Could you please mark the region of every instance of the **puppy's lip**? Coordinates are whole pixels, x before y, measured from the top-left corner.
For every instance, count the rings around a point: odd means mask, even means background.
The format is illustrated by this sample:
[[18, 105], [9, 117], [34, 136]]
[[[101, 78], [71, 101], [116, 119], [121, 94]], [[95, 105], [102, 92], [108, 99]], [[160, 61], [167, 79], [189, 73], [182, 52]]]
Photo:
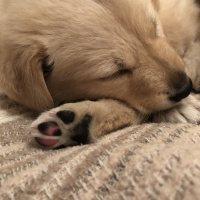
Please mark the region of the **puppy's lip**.
[[139, 112], [144, 114], [148, 114], [146, 115], [151, 114], [157, 112], [164, 111], [172, 108], [176, 106], [177, 104], [178, 106], [178, 102], [174, 102], [168, 99], [168, 96], [167, 98], [165, 94], [165, 97], [158, 102], [150, 103], [143, 106], [140, 110], [138, 109]]

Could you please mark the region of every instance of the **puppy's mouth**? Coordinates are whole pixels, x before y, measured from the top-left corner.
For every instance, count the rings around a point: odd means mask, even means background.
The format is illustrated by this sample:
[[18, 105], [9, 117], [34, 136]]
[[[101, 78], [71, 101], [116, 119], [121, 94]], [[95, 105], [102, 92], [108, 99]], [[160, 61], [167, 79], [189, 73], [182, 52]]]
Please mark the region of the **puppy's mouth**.
[[176, 75], [173, 81], [172, 79], [168, 85], [169, 86], [169, 90], [166, 94], [163, 107], [162, 109], [162, 102], [161, 105], [161, 109], [159, 109], [159, 111], [164, 110], [170, 109], [178, 104], [184, 99], [189, 96], [192, 91], [193, 86], [192, 84], [192, 80], [184, 73], [177, 73], [178, 75], [177, 77]]
[[138, 105], [136, 109], [140, 112], [146, 114], [154, 113], [159, 111], [166, 110], [167, 110], [176, 106], [184, 99], [189, 96], [192, 91], [192, 82], [190, 78], [188, 77], [187, 77], [184, 82], [180, 82], [177, 84], [169, 87], [169, 91], [161, 93], [161, 97], [157, 98], [151, 98], [151, 101], [149, 98], [149, 101], [145, 101], [145, 103]]

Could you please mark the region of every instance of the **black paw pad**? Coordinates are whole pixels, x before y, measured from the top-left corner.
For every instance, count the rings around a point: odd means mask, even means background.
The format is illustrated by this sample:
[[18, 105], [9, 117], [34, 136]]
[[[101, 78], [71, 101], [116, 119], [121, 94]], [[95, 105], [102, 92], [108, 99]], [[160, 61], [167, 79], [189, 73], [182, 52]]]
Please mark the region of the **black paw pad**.
[[87, 139], [89, 134], [89, 125], [92, 119], [92, 116], [88, 115], [85, 115], [83, 119], [82, 119], [80, 123], [79, 122], [73, 130], [73, 135], [71, 135], [71, 139], [79, 143], [80, 144], [85, 144], [87, 143]]
[[70, 111], [65, 110], [63, 111], [59, 111], [56, 115], [66, 124], [72, 123], [73, 122], [75, 117], [75, 113]]
[[61, 130], [59, 129], [56, 131], [55, 131], [53, 135], [56, 136], [61, 136], [62, 134]]

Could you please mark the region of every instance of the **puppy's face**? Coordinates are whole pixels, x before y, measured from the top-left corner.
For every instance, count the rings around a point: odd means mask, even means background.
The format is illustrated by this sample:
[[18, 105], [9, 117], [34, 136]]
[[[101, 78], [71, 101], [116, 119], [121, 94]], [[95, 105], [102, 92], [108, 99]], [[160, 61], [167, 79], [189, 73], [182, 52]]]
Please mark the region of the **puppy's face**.
[[[8, 11], [12, 14], [6, 14], [1, 27], [1, 33], [2, 39], [0, 45], [2, 51], [0, 62], [1, 66], [0, 77], [1, 85], [5, 93], [13, 99], [34, 109], [41, 111], [53, 107], [54, 102], [57, 105], [62, 102], [68, 102], [85, 99], [113, 98], [114, 99], [122, 100], [141, 112], [148, 113], [169, 108], [173, 106], [179, 101], [190, 93], [191, 89], [191, 83], [184, 71], [184, 66], [182, 61], [167, 41], [164, 34], [156, 11], [159, 7], [158, 0], [90, 0], [86, 1], [80, 0], [51, 2], [47, 1], [21, 1], [18, 3], [12, 2]], [[48, 71], [43, 78], [42, 67], [44, 71]], [[6, 78], [9, 77], [9, 85]], [[53, 69], [49, 71], [49, 67]]]
[[158, 6], [150, 1], [125, 0], [125, 1], [115, 0], [117, 1], [102, 1], [98, 3], [95, 12], [91, 10], [87, 12], [89, 17], [81, 18], [83, 21], [76, 24], [71, 23], [70, 29], [65, 32], [60, 36], [62, 44], [57, 41], [49, 47], [51, 58], [54, 62], [54, 69], [46, 80], [49, 91], [57, 103], [64, 101], [68, 102], [83, 99], [113, 98], [124, 101], [141, 112], [148, 113], [169, 108], [173, 106], [179, 101], [190, 93], [191, 89], [191, 83], [184, 71], [184, 65], [182, 61], [168, 43], [165, 37], [159, 20], [155, 10]]

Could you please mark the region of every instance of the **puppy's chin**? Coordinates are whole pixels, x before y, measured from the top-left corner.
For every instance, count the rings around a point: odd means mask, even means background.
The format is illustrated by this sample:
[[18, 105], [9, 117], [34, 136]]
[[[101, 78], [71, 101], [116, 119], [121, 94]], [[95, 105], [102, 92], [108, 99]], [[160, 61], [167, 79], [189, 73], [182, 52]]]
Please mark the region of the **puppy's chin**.
[[131, 106], [131, 107], [139, 112], [139, 113], [148, 115], [153, 113], [162, 111], [170, 109], [176, 106], [177, 104], [178, 103], [174, 103], [168, 102], [166, 99], [166, 102], [162, 104], [155, 106], [155, 104], [148, 103], [148, 104], [141, 106]]
[[168, 110], [175, 107], [183, 102], [185, 98], [177, 102], [176, 101], [172, 101], [167, 97], [159, 100], [148, 100], [142, 104], [137, 104], [139, 105], [128, 103], [132, 108], [136, 110], [140, 113], [145, 114], [150, 114], [162, 111]]

